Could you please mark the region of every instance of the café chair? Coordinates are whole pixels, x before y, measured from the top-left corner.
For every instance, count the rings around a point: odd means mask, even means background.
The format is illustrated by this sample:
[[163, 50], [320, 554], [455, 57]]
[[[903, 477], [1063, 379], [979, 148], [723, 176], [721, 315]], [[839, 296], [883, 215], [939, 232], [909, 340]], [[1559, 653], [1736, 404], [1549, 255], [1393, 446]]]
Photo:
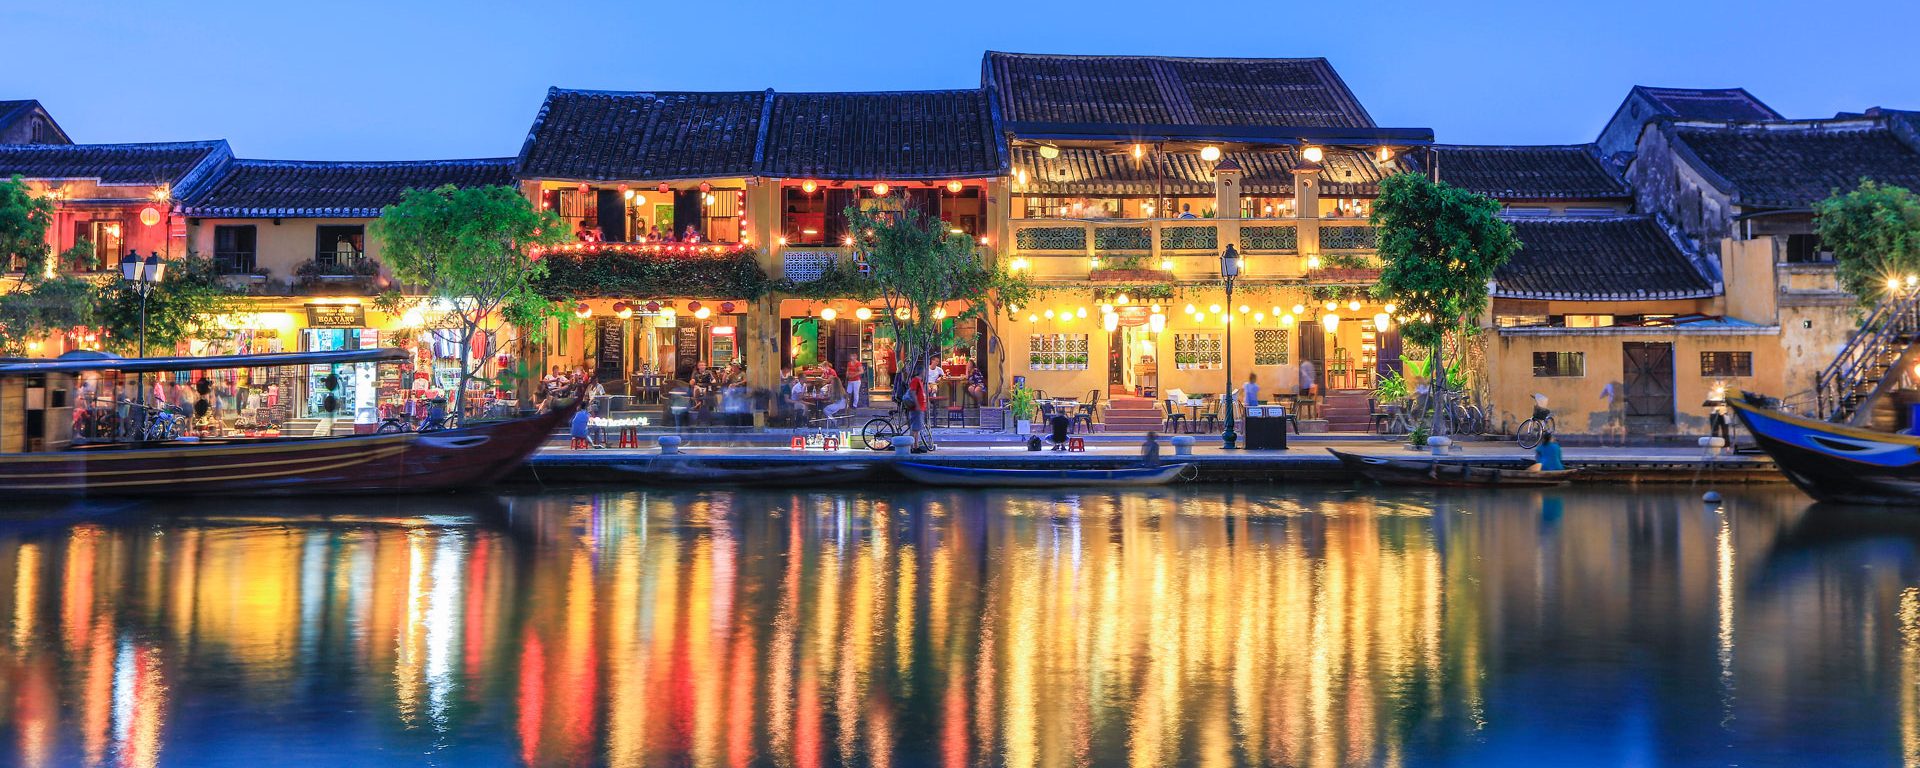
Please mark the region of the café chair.
[[1198, 419], [1205, 423], [1201, 429], [1201, 433], [1213, 433], [1218, 425], [1220, 402], [1218, 396], [1208, 395], [1201, 396], [1202, 403]]
[[1165, 431], [1171, 434], [1179, 432], [1180, 426], [1186, 418], [1185, 414], [1178, 412], [1176, 404], [1172, 398], [1163, 400], [1163, 406], [1165, 410]]

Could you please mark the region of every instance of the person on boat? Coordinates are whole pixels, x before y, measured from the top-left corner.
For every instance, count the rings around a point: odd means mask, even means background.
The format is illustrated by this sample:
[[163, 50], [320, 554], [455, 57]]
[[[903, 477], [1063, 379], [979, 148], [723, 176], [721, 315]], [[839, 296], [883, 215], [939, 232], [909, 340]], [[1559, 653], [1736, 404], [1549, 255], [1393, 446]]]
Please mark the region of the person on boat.
[[1160, 448], [1157, 431], [1150, 431], [1146, 433], [1141, 452], [1141, 464], [1146, 467], [1157, 467], [1161, 464]]
[[1555, 439], [1551, 431], [1543, 434], [1540, 444], [1534, 450], [1536, 462], [1530, 469], [1538, 471], [1562, 471], [1566, 469], [1564, 464], [1561, 446]]

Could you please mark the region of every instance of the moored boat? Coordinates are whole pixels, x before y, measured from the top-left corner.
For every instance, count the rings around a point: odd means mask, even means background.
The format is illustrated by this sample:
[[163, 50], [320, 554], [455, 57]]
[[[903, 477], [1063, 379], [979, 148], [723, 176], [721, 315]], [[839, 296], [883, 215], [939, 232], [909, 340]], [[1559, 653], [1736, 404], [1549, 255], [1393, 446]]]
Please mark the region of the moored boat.
[[1151, 486], [1171, 483], [1193, 466], [1187, 463], [1113, 469], [1024, 469], [952, 466], [911, 462], [899, 462], [892, 465], [901, 475], [915, 482], [928, 485], [966, 487], [1012, 487], [1027, 488]]
[[1388, 485], [1443, 487], [1544, 487], [1565, 484], [1576, 476], [1580, 470], [1574, 469], [1552, 471], [1480, 466], [1466, 464], [1389, 458], [1348, 453], [1328, 448], [1330, 452], [1346, 466], [1373, 481]]
[[684, 455], [653, 457], [645, 461], [613, 465], [608, 470], [641, 481], [667, 484], [820, 486], [853, 482], [869, 478], [875, 470], [874, 462], [800, 462], [785, 464], [754, 462], [719, 461]]
[[1791, 415], [1762, 404], [1763, 400], [1750, 395], [1745, 399], [1728, 399], [1729, 404], [1758, 443], [1791, 482], [1818, 500], [1835, 503], [1886, 505], [1912, 505], [1920, 502], [1920, 436], [1881, 432]]
[[[110, 375], [394, 362], [405, 357], [399, 349], [179, 358], [126, 359], [95, 354], [48, 360], [0, 360], [0, 426], [0, 494], [58, 496], [383, 494], [440, 491], [490, 484], [515, 469], [544, 442], [571, 410], [562, 408], [533, 417], [478, 423], [456, 429], [333, 437], [175, 437], [170, 430], [159, 440], [151, 430], [134, 439], [110, 436], [76, 440], [73, 425], [86, 422], [78, 377], [88, 374]], [[117, 403], [116, 409], [145, 409], [137, 404]]]

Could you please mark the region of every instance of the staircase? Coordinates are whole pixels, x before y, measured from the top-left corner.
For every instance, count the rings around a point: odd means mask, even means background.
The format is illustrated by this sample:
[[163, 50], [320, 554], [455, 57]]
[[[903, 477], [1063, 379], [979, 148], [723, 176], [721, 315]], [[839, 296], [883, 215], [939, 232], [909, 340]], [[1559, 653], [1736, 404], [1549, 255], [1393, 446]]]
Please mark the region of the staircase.
[[1330, 432], [1366, 432], [1372, 430], [1370, 402], [1371, 391], [1363, 389], [1353, 390], [1329, 390], [1320, 407], [1320, 417], [1326, 421]]
[[[281, 424], [281, 435], [289, 437], [325, 437], [330, 435], [324, 430], [324, 419], [310, 417], [291, 419]], [[349, 436], [354, 434], [354, 422], [351, 416], [335, 419], [330, 436]]]
[[1920, 346], [1914, 343], [1920, 335], [1920, 291], [1909, 290], [1903, 295], [1881, 301], [1838, 355], [1816, 378], [1815, 393], [1820, 415], [1828, 421], [1859, 426], [1871, 417], [1874, 404], [1904, 377], [1899, 374], [1912, 364]]
[[1165, 416], [1157, 401], [1151, 399], [1124, 395], [1115, 395], [1103, 406], [1103, 432], [1134, 432], [1139, 433], [1161, 430], [1165, 423]]

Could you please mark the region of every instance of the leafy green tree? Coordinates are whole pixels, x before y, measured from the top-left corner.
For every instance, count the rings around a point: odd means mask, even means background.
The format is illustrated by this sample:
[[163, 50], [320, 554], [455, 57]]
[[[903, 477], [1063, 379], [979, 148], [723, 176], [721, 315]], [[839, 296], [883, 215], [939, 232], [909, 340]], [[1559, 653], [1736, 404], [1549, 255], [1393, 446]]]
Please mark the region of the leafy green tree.
[[[891, 213], [846, 209], [854, 249], [866, 262], [873, 288], [871, 294], [883, 302], [898, 345], [902, 371], [922, 370], [939, 352], [945, 320], [964, 321], [988, 315], [999, 300], [1021, 301], [1032, 292], [1024, 280], [985, 262], [971, 237], [953, 232], [947, 223], [914, 210]], [[968, 300], [968, 308], [952, 317], [935, 317], [948, 301]]]
[[539, 290], [547, 266], [533, 255], [535, 248], [567, 241], [569, 232], [557, 213], [535, 209], [526, 198], [509, 186], [459, 188], [448, 184], [437, 189], [407, 189], [399, 203], [385, 208], [370, 229], [382, 247], [383, 257], [401, 283], [420, 287], [425, 297], [407, 298], [393, 292], [381, 298], [382, 308], [404, 312], [412, 304], [433, 327], [451, 331], [462, 348], [460, 378], [455, 397], [456, 413], [464, 407], [464, 393], [484, 364], [470, 359], [474, 338], [509, 323], [518, 327], [529, 341], [540, 341], [554, 306]]
[[1906, 278], [1920, 273], [1920, 197], [1905, 188], [1880, 184], [1864, 178], [1857, 188], [1843, 194], [1838, 192], [1814, 205], [1815, 227], [1821, 245], [1834, 253], [1836, 275], [1842, 286], [1857, 297], [1863, 305], [1882, 299], [1892, 280], [1904, 284]]
[[[168, 260], [162, 282], [151, 290], [145, 302], [147, 352], [153, 355], [156, 350], [169, 351], [180, 342], [198, 338], [209, 338], [218, 330], [209, 321], [218, 316], [235, 312], [240, 308], [239, 293], [222, 283], [213, 259], [190, 253], [185, 258]], [[125, 353], [137, 353], [141, 330], [141, 297], [131, 284], [116, 277], [97, 282], [86, 282], [90, 287], [91, 321], [80, 324], [101, 326], [109, 347]], [[66, 277], [55, 280], [81, 281], [81, 278]]]
[[46, 235], [54, 214], [54, 205], [46, 198], [33, 196], [21, 176], [16, 175], [0, 185], [0, 268], [29, 275], [44, 274], [45, 262], [51, 250]]
[[[1375, 298], [1396, 303], [1407, 320], [1400, 327], [1405, 340], [1431, 348], [1438, 371], [1446, 335], [1452, 330], [1464, 343], [1471, 325], [1485, 312], [1489, 298], [1488, 285], [1497, 269], [1521, 247], [1509, 224], [1499, 217], [1500, 204], [1486, 197], [1417, 174], [1403, 173], [1382, 180], [1370, 220], [1378, 229], [1378, 255], [1383, 274], [1373, 289]], [[1448, 385], [1434, 376], [1433, 391], [1439, 395]], [[1439, 429], [1440, 411], [1436, 408], [1432, 417], [1436, 433]]]

